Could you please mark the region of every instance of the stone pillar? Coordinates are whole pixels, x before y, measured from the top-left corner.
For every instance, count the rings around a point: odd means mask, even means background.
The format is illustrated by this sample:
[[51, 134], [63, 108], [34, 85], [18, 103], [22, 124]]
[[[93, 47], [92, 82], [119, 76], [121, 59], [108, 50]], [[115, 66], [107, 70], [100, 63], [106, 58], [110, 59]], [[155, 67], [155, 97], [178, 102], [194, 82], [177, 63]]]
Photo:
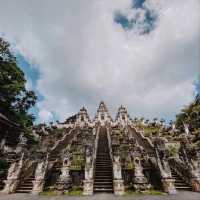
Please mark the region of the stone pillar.
[[174, 185], [174, 180], [173, 179], [169, 177], [170, 178], [164, 177], [162, 177], [161, 182], [162, 180], [163, 188], [164, 192], [165, 192], [169, 194], [176, 194], [177, 192]]
[[94, 182], [93, 179], [89, 179], [89, 180], [86, 179], [83, 181], [84, 185], [83, 195], [93, 195], [93, 186]]
[[121, 168], [120, 159], [118, 155], [114, 155], [113, 158], [113, 171], [114, 181], [113, 179], [114, 187], [114, 194], [117, 195], [123, 195], [124, 193], [124, 183], [122, 177]]
[[83, 195], [93, 195], [93, 186], [94, 182], [93, 177], [93, 165], [92, 154], [93, 156], [92, 146], [88, 145], [86, 147], [86, 156], [85, 173], [85, 180], [83, 182], [84, 184]]

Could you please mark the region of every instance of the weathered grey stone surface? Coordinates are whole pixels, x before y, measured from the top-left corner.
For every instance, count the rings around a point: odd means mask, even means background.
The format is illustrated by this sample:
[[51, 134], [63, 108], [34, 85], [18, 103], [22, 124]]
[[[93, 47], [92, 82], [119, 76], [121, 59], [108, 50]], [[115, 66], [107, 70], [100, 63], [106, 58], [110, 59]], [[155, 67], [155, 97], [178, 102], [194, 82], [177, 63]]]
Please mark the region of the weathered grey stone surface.
[[174, 195], [160, 195], [156, 196], [150, 195], [152, 196], [146, 195], [136, 196], [132, 195], [122, 196], [116, 196], [112, 194], [107, 194], [101, 193], [103, 194], [97, 194], [93, 196], [83, 196], [79, 197], [67, 196], [55, 196], [51, 197], [47, 196], [38, 196], [27, 194], [16, 194], [6, 195], [0, 194], [0, 200], [48, 200], [46, 199], [51, 200], [199, 200], [200, 198], [200, 193], [190, 192], [179, 192], [178, 194]]

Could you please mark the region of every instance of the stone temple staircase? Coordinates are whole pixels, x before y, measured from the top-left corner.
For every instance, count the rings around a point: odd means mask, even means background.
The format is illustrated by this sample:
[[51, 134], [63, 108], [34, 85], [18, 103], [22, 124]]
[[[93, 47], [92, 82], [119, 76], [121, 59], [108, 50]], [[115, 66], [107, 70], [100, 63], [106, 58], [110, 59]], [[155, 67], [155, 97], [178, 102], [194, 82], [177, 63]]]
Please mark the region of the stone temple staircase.
[[191, 191], [192, 190], [191, 186], [188, 185], [176, 172], [172, 169], [171, 168], [172, 178], [175, 180], [174, 184], [176, 189], [179, 190], [190, 190]]
[[33, 187], [34, 175], [31, 175], [30, 177], [21, 184], [19, 184], [21, 185], [17, 188], [16, 193], [30, 193], [31, 192]]
[[110, 156], [109, 152], [108, 141], [106, 132], [106, 128], [101, 127], [99, 134], [98, 149], [97, 148], [96, 166], [95, 174], [94, 187], [94, 192], [113, 192], [113, 182], [112, 169], [112, 165]]

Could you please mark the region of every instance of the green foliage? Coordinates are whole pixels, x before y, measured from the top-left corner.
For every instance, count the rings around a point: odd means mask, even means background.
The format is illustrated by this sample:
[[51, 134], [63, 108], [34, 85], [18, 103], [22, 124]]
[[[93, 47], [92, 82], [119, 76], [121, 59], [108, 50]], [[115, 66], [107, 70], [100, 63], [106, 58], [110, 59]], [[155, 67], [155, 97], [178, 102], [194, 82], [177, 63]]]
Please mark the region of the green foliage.
[[6, 169], [9, 165], [9, 163], [5, 160], [0, 160], [0, 169]]
[[49, 188], [49, 189], [40, 193], [40, 195], [49, 196], [57, 196], [58, 195], [58, 191], [53, 188]]
[[144, 127], [144, 135], [148, 137], [149, 136], [153, 133], [158, 133], [159, 132], [159, 128], [157, 127], [152, 127], [154, 126], [150, 127]]
[[177, 127], [182, 129], [183, 131], [183, 122], [186, 123], [190, 124], [190, 128], [195, 129], [200, 128], [200, 95], [198, 94], [194, 100], [194, 101], [184, 108], [182, 109], [180, 113], [176, 115], [176, 125]]
[[[75, 196], [80, 196], [82, 195], [82, 191], [83, 191], [82, 187], [74, 186], [73, 187], [68, 190], [70, 191], [64, 191], [64, 195]], [[56, 196], [60, 194], [59, 191], [58, 191], [53, 187], [54, 188], [49, 188], [45, 191], [41, 192], [40, 195], [52, 197], [50, 196]]]
[[179, 149], [179, 145], [168, 145], [167, 149], [169, 150], [169, 156], [172, 157], [177, 157], [178, 155]]
[[196, 149], [200, 149], [200, 140], [199, 140], [193, 144], [194, 148]]
[[72, 158], [71, 167], [70, 165], [70, 170], [81, 170], [84, 165], [85, 165], [85, 161], [83, 157], [83, 155], [79, 154], [74, 154]]
[[9, 43], [4, 41], [1, 37], [0, 39], [0, 106], [1, 110], [0, 111], [4, 114], [9, 118], [17, 123], [18, 123], [24, 128], [32, 125], [32, 122], [34, 118], [32, 115], [28, 114], [28, 110], [36, 103], [37, 97], [36, 97], [34, 92], [26, 90], [25, 86], [26, 82], [25, 77], [23, 72], [17, 65], [16, 59], [15, 58], [11, 53], [9, 47]]

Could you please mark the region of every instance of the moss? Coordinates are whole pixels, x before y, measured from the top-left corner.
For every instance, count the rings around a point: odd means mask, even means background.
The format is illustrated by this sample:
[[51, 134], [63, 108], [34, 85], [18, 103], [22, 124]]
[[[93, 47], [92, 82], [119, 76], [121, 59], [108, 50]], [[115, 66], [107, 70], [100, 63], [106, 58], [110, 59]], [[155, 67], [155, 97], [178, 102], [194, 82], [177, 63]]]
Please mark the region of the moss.
[[151, 190], [146, 190], [140, 193], [147, 195], [162, 195], [166, 194], [158, 190], [150, 189]]
[[64, 193], [64, 194], [72, 196], [81, 196], [83, 191], [82, 188], [82, 187], [75, 186], [71, 188], [68, 192]]
[[57, 196], [58, 195], [58, 191], [56, 190], [55, 190], [49, 189], [51, 190], [47, 190], [40, 193], [40, 195], [49, 196]]

